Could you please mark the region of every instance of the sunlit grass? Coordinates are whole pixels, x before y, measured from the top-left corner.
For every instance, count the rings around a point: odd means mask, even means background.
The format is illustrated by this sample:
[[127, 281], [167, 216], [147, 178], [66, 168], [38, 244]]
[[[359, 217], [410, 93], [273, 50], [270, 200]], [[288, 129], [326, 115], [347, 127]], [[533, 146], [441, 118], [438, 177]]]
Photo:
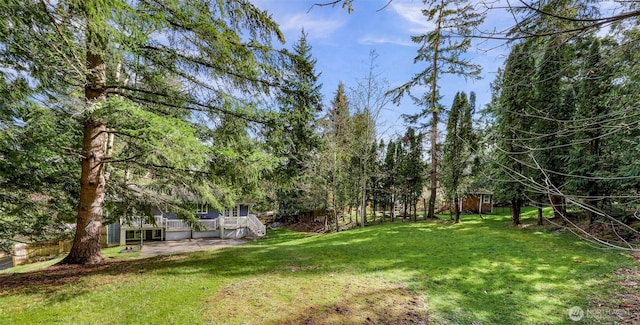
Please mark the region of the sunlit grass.
[[[7, 292], [0, 288], [0, 324], [62, 323], [237, 324], [296, 324], [301, 323], [336, 324], [393, 323], [407, 317], [411, 320], [426, 319], [435, 324], [545, 324], [570, 323], [567, 312], [573, 305], [588, 309], [594, 300], [605, 301], [615, 296], [617, 276], [612, 273], [619, 267], [628, 267], [633, 262], [622, 253], [594, 248], [567, 234], [531, 227], [525, 229], [510, 226], [508, 214], [486, 216], [463, 215], [461, 224], [452, 224], [445, 220], [413, 223], [393, 223], [322, 235], [298, 233], [283, 229], [270, 230], [266, 238], [247, 245], [212, 251], [118, 262], [116, 266], [87, 276], [77, 283], [43, 287], [37, 283]], [[524, 223], [535, 224], [536, 211], [526, 209]]]

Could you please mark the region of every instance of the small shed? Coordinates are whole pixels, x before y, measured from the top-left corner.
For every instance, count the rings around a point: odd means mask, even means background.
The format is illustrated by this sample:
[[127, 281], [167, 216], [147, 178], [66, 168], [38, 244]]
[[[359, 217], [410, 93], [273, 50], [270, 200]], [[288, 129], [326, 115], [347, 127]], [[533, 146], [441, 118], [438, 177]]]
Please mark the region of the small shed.
[[484, 189], [475, 189], [477, 190], [470, 191], [464, 199], [460, 201], [460, 211], [467, 212], [482, 214], [488, 214], [492, 213], [493, 207], [493, 194], [491, 191]]

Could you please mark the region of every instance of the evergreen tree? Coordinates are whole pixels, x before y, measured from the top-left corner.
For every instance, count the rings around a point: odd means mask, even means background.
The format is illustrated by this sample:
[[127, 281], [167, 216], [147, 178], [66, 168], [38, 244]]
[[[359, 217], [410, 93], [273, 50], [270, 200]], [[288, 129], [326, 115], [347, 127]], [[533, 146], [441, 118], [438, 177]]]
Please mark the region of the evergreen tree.
[[466, 0], [429, 0], [423, 2], [428, 6], [422, 12], [429, 22], [435, 24], [434, 29], [424, 34], [412, 37], [412, 41], [420, 46], [414, 62], [424, 62], [428, 65], [426, 69], [418, 73], [408, 82], [393, 90], [397, 96], [393, 99], [397, 103], [405, 93], [410, 95], [411, 88], [419, 85], [428, 86], [428, 92], [424, 96], [427, 106], [420, 114], [411, 117], [412, 121], [429, 115], [431, 119], [430, 179], [430, 194], [428, 212], [428, 217], [433, 219], [435, 206], [437, 185], [438, 155], [437, 141], [440, 105], [438, 103], [439, 80], [443, 74], [452, 74], [467, 77], [476, 77], [480, 72], [480, 66], [473, 64], [463, 55], [471, 46], [472, 31], [484, 21], [484, 15], [476, 12], [473, 4]]
[[494, 192], [496, 200], [506, 200], [510, 202], [511, 208], [512, 225], [520, 225], [520, 211], [525, 199], [525, 185], [521, 180], [526, 177], [527, 169], [525, 161], [528, 153], [525, 134], [530, 128], [531, 120], [525, 118], [527, 109], [531, 106], [534, 100], [531, 90], [534, 80], [536, 68], [534, 59], [531, 55], [531, 43], [527, 41], [514, 46], [505, 64], [505, 70], [497, 81], [489, 111], [495, 120], [491, 136], [494, 146], [492, 176], [497, 182], [494, 188]]
[[563, 199], [557, 189], [563, 188], [567, 171], [565, 163], [569, 148], [566, 127], [573, 114], [575, 106], [572, 88], [565, 87], [563, 80], [566, 76], [568, 67], [564, 56], [568, 49], [568, 45], [564, 44], [560, 45], [561, 39], [553, 38], [546, 43], [546, 47], [537, 71], [535, 87], [535, 101], [527, 108], [528, 116], [532, 117], [533, 121], [530, 131], [527, 146], [534, 149], [531, 155], [535, 160], [532, 164], [532, 168], [538, 169], [537, 178], [541, 184], [552, 184], [546, 187], [542, 187], [542, 194], [549, 198], [550, 202], [554, 209], [554, 215], [561, 219], [565, 212]]
[[417, 134], [413, 128], [408, 128], [405, 138], [406, 152], [405, 150], [406, 157], [404, 160], [404, 180], [406, 188], [406, 206], [410, 209], [413, 214], [413, 220], [416, 221], [417, 217], [417, 203], [423, 191], [424, 181], [424, 173], [425, 165], [422, 158], [423, 140], [423, 135]]
[[[77, 145], [81, 141], [76, 122], [31, 102], [23, 102], [21, 97], [18, 105], [14, 105], [11, 93], [0, 94], [0, 156], [0, 250], [10, 254], [16, 241], [35, 241], [61, 239], [66, 237], [66, 224], [74, 222], [73, 212], [79, 190], [77, 179], [80, 175], [76, 165], [77, 157], [68, 154], [68, 149]], [[1, 88], [11, 92], [13, 87]]]
[[283, 163], [275, 170], [281, 183], [276, 192], [279, 213], [284, 216], [293, 216], [310, 209], [307, 205], [308, 183], [312, 181], [306, 176], [313, 176], [309, 171], [310, 165], [316, 154], [320, 139], [316, 131], [316, 113], [321, 107], [322, 97], [320, 91], [322, 85], [318, 84], [319, 75], [315, 70], [316, 59], [313, 58], [311, 52], [312, 48], [307, 41], [307, 35], [303, 30], [299, 39], [293, 48], [294, 53], [284, 66], [289, 75], [278, 98], [281, 115], [281, 122], [277, 129], [270, 134], [271, 141], [277, 143], [277, 154], [283, 157]]
[[458, 92], [455, 97], [452, 105], [450, 111], [447, 124], [447, 133], [444, 145], [442, 173], [442, 182], [448, 202], [452, 202], [455, 217], [454, 222], [458, 223], [460, 220], [459, 199], [466, 194], [472, 172], [472, 165], [476, 154], [477, 140], [474, 134], [471, 117], [472, 113], [471, 105], [464, 92]]
[[350, 104], [345, 92], [344, 84], [340, 81], [334, 97], [331, 103], [332, 107], [329, 111], [330, 128], [329, 129], [333, 145], [336, 162], [336, 191], [335, 195], [338, 209], [340, 213], [344, 213], [345, 208], [352, 200], [350, 188], [351, 188], [351, 175], [348, 171], [348, 166], [350, 159], [351, 129]]
[[[198, 116], [205, 116], [211, 121], [216, 121], [220, 114], [228, 114], [258, 122], [265, 122], [264, 117], [251, 110], [253, 99], [277, 86], [280, 77], [272, 62], [271, 40], [274, 36], [283, 41], [281, 33], [270, 17], [247, 1], [229, 0], [213, 2], [198, 0], [186, 3], [173, 0], [146, 2], [113, 0], [94, 2], [61, 1], [47, 2], [10, 0], [0, 3], [0, 59], [3, 65], [1, 80], [29, 80], [25, 95], [29, 98], [45, 99], [48, 109], [60, 111], [77, 122], [82, 132], [82, 141], [75, 155], [81, 157], [80, 184], [74, 244], [64, 263], [92, 264], [101, 262], [100, 240], [106, 191], [116, 191], [109, 197], [157, 203], [162, 197], [153, 190], [162, 187], [177, 194], [187, 191], [210, 200], [212, 205], [221, 205], [212, 189], [229, 192], [227, 183], [215, 183], [206, 169], [208, 150], [200, 140], [193, 122]], [[138, 180], [154, 174], [150, 184]], [[179, 200], [169, 203], [178, 207]]]
[[350, 129], [349, 126], [351, 122], [350, 109], [350, 104], [345, 92], [344, 84], [340, 81], [334, 97], [331, 103], [333, 107], [329, 109], [329, 116], [331, 129], [330, 130], [334, 135], [338, 145], [342, 148], [346, 149], [349, 145], [350, 138], [349, 133]]
[[350, 128], [349, 103], [344, 90], [344, 85], [340, 82], [327, 114], [321, 121], [321, 125], [323, 128], [323, 149], [319, 154], [320, 159], [324, 161], [323, 172], [324, 178], [328, 192], [328, 205], [333, 212], [336, 231], [339, 231], [339, 222], [338, 218], [342, 217], [344, 222], [344, 211], [346, 206], [349, 201], [349, 192], [348, 187], [351, 180], [351, 176], [348, 172], [349, 157], [349, 136]]
[[399, 177], [398, 166], [398, 151], [399, 143], [392, 140], [390, 140], [388, 144], [384, 160], [384, 180], [383, 182], [387, 195], [385, 211], [387, 207], [389, 207], [392, 221], [395, 217], [395, 208], [398, 196], [398, 181]]
[[600, 39], [592, 37], [588, 45], [582, 64], [579, 83], [577, 89], [577, 108], [573, 126], [576, 131], [576, 140], [583, 139], [585, 141], [575, 141], [568, 160], [568, 172], [574, 176], [569, 179], [569, 191], [576, 193], [586, 193], [585, 203], [591, 224], [595, 221], [598, 211], [602, 206], [600, 197], [605, 189], [605, 184], [595, 177], [606, 176], [603, 172], [603, 150], [604, 145], [602, 137], [604, 132], [606, 120], [610, 108], [606, 97], [611, 88], [611, 76], [601, 57]]

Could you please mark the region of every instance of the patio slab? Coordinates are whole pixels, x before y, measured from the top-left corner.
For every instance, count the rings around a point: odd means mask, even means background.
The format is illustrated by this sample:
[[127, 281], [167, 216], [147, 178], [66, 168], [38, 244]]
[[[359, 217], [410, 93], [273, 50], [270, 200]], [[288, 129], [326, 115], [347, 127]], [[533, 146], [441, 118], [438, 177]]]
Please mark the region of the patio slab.
[[172, 241], [153, 241], [145, 242], [141, 251], [141, 257], [150, 257], [160, 255], [170, 255], [180, 253], [198, 251], [216, 249], [245, 244], [249, 241], [240, 239], [230, 239], [208, 238], [201, 238], [197, 239], [188, 239]]

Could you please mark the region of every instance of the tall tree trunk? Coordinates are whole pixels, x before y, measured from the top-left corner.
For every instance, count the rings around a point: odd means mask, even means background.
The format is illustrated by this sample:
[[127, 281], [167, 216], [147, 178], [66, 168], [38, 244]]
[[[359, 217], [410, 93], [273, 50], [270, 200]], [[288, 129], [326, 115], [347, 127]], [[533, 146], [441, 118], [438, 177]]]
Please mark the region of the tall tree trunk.
[[417, 199], [415, 199], [413, 203], [413, 216], [414, 222], [417, 222]]
[[106, 126], [98, 122], [87, 122], [84, 128], [83, 145], [83, 152], [81, 176], [80, 201], [77, 216], [75, 237], [70, 253], [62, 262], [69, 264], [96, 264], [102, 262], [103, 258], [101, 254], [101, 234], [104, 199], [105, 195], [104, 156], [106, 137]]
[[427, 202], [426, 198], [423, 198], [423, 215], [426, 220], [427, 218]]
[[516, 226], [522, 224], [520, 223], [521, 205], [521, 199], [517, 198], [512, 198], [511, 201], [511, 211], [512, 225]]
[[367, 220], [367, 214], [366, 210], [367, 206], [367, 199], [366, 201], [367, 193], [366, 188], [367, 184], [366, 179], [366, 174], [365, 176], [363, 172], [362, 196], [362, 214], [361, 212], [362, 225], [360, 226], [365, 227]]
[[394, 222], [395, 220], [395, 210], [396, 202], [395, 189], [394, 187], [392, 188], [391, 201], [390, 214], [391, 218], [391, 222]]
[[405, 195], [403, 199], [403, 212], [402, 219], [405, 220], [407, 216], [408, 200], [406, 194]]
[[563, 218], [563, 220], [566, 216], [566, 213], [564, 205], [564, 201], [563, 197], [554, 195], [550, 196], [550, 203], [553, 209], [554, 214], [554, 218]]
[[589, 224], [592, 225], [594, 224], [596, 219], [598, 215], [595, 210], [597, 209], [598, 204], [598, 200], [597, 198], [599, 195], [598, 183], [594, 182], [596, 181], [591, 181], [589, 194], [589, 198], [587, 201], [588, 206], [589, 204], [590, 209], [588, 210], [589, 220]]
[[339, 223], [337, 211], [336, 200], [336, 194], [335, 183], [332, 184], [335, 186], [332, 186], [332, 209], [335, 220], [336, 233], [340, 231], [339, 227]]
[[[598, 183], [594, 180], [587, 181], [587, 186], [589, 189], [589, 197], [587, 202], [591, 209], [588, 211], [589, 217], [589, 224], [593, 225], [598, 215], [594, 210], [597, 209], [598, 203], [597, 197], [600, 195]], [[601, 151], [600, 133], [600, 129], [601, 125], [599, 125], [595, 133], [594, 138], [590, 143], [590, 150], [591, 158], [596, 160], [596, 165], [594, 166], [596, 169], [600, 167]]]
[[459, 223], [460, 221], [460, 214], [459, 201], [459, 197], [456, 195], [454, 198], [454, 206], [455, 216], [454, 223]]
[[438, 114], [435, 107], [435, 100], [432, 105], [432, 110], [434, 110], [432, 114], [432, 119], [431, 142], [431, 153], [430, 176], [430, 194], [428, 210], [428, 218], [435, 218], [435, 207], [437, 184], [437, 148], [436, 144], [437, 140], [437, 134]]
[[[106, 125], [89, 117], [84, 123], [83, 136], [83, 146], [81, 166], [81, 180], [80, 197], [77, 215], [75, 238], [69, 254], [60, 262], [68, 264], [97, 264], [103, 262], [103, 257], [101, 253], [101, 233], [105, 192], [105, 153], [108, 139]], [[106, 65], [99, 51], [106, 48], [106, 39], [101, 30], [97, 31], [92, 28], [87, 28], [87, 74], [85, 90], [86, 105], [90, 106], [106, 101], [106, 82], [107, 78]], [[87, 10], [87, 22], [92, 18]]]
[[544, 218], [543, 215], [543, 211], [542, 206], [538, 206], [537, 209], [537, 225], [542, 227]]
[[372, 221], [374, 225], [376, 222], [376, 218], [377, 200], [375, 194], [374, 194], [372, 202], [372, 216], [373, 220]]
[[436, 105], [437, 99], [437, 80], [439, 71], [438, 67], [438, 63], [440, 51], [439, 48], [442, 23], [442, 12], [444, 7], [440, 7], [436, 24], [437, 38], [434, 43], [435, 47], [433, 50], [430, 101], [430, 108], [432, 112], [431, 139], [431, 153], [430, 176], [430, 194], [428, 212], [428, 218], [435, 218], [435, 207], [437, 184], [437, 148], [438, 114], [438, 109]]

